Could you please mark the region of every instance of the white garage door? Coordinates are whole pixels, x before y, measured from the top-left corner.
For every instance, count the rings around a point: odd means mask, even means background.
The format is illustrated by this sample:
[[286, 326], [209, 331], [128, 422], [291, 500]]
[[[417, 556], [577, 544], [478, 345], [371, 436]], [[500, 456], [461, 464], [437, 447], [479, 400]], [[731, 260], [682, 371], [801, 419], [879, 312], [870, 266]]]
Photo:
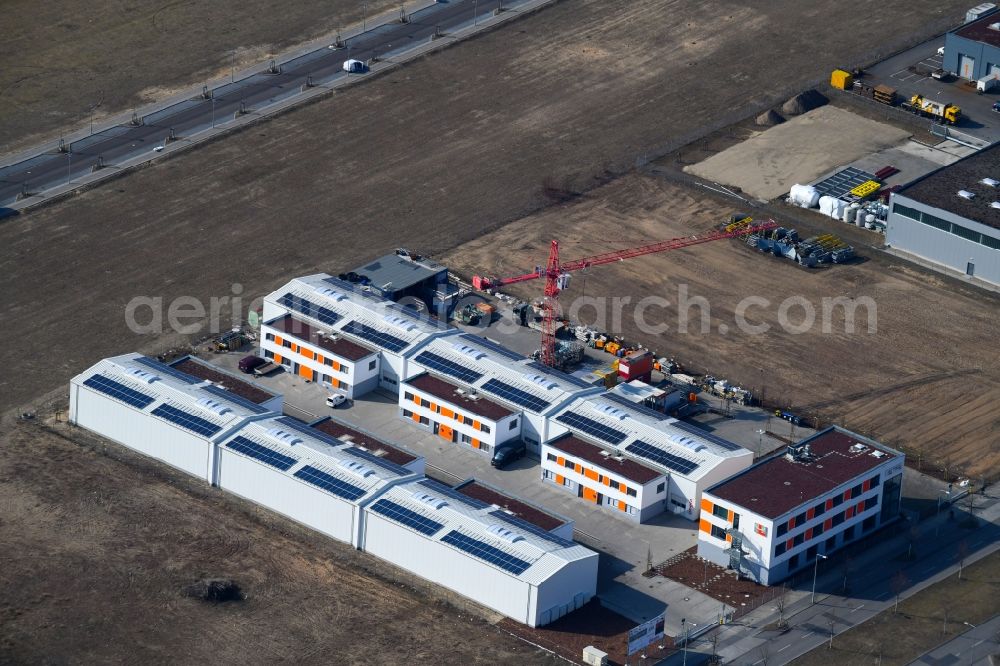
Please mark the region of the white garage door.
[[973, 74], [975, 63], [975, 59], [969, 56], [960, 53], [959, 58], [959, 70], [958, 74], [963, 78], [971, 80], [973, 78]]

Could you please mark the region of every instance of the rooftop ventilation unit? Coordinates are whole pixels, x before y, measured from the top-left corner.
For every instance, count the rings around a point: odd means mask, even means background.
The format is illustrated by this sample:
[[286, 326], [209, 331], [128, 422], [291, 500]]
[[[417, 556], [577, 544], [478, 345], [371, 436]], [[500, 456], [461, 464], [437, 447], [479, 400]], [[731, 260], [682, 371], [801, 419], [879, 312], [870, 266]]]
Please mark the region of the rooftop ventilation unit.
[[593, 410], [605, 415], [618, 420], [624, 420], [628, 414], [623, 410], [607, 404], [593, 404]]
[[608, 451], [602, 450], [598, 452], [600, 453], [599, 454], [605, 457], [611, 456], [610, 455], [610, 453]]
[[338, 464], [348, 471], [361, 477], [365, 478], [375, 473], [374, 470], [367, 466], [359, 462], [351, 460], [342, 460]]
[[339, 302], [347, 299], [347, 295], [342, 292], [326, 287], [318, 287], [314, 290], [319, 294], [336, 302]]
[[1000, 181], [996, 180], [992, 178], [984, 178], [978, 182], [980, 183], [994, 188], [1000, 185]]
[[672, 442], [695, 452], [699, 452], [707, 448], [704, 443], [698, 441], [691, 437], [680, 435], [671, 435], [668, 439]]
[[229, 407], [219, 402], [206, 397], [207, 398], [201, 398], [196, 401], [196, 404], [210, 411], [219, 415], [224, 415], [231, 411]]
[[502, 525], [495, 524], [487, 527], [486, 531], [510, 543], [517, 543], [525, 538], [521, 535], [516, 533]]
[[868, 450], [868, 447], [860, 443], [856, 443], [851, 446], [849, 450], [853, 453], [862, 453]]
[[394, 315], [386, 315], [382, 318], [389, 324], [404, 331], [409, 332], [416, 330], [416, 325], [411, 321], [402, 317]]
[[1000, 22], [994, 22], [996, 23], [992, 23], [988, 26], [990, 29], [1000, 31]]
[[995, 201], [990, 203], [990, 207], [996, 209], [1000, 209], [1000, 201]]
[[873, 450], [870, 455], [874, 457], [879, 458], [886, 457], [887, 454], [881, 451], [877, 450]]
[[413, 498], [417, 501], [438, 510], [448, 505], [448, 503], [442, 499], [420, 491], [413, 493]]
[[268, 429], [267, 434], [271, 437], [281, 442], [290, 446], [294, 446], [302, 441], [301, 439], [284, 430], [278, 428]]
[[127, 371], [130, 376], [145, 383], [150, 384], [160, 379], [161, 377], [137, 368], [135, 368]]
[[466, 392], [464, 389], [460, 388], [456, 388], [454, 392], [459, 395], [465, 396]]
[[956, 194], [960, 197], [967, 200], [971, 200], [975, 198], [975, 193], [964, 190], [959, 190]]
[[477, 360], [484, 358], [486, 354], [480, 350], [470, 346], [460, 343], [454, 343], [452, 346], [455, 350], [464, 355]]

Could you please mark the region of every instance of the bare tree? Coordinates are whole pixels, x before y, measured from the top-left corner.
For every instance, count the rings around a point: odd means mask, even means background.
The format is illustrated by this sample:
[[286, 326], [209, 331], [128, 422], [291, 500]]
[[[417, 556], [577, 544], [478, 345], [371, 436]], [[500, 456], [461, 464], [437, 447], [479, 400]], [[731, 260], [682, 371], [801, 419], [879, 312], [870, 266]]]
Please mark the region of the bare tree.
[[914, 556], [914, 548], [920, 537], [920, 529], [915, 525], [909, 529], [909, 539], [907, 557], [908, 560], [912, 560]]
[[835, 633], [835, 623], [832, 617], [828, 621], [828, 625], [830, 637], [829, 638], [828, 649], [833, 649], [833, 640]]
[[784, 628], [786, 624], [784, 617], [784, 612], [786, 608], [786, 604], [785, 593], [786, 589], [783, 583], [779, 596], [775, 600], [775, 606], [779, 614], [778, 623], [777, 622], [779, 628]]
[[768, 643], [766, 642], [758, 647], [758, 653], [761, 659], [756, 663], [763, 666], [767, 666], [768, 661], [769, 653]]
[[909, 584], [909, 580], [902, 570], [898, 570], [891, 580], [891, 587], [895, 595], [895, 599], [893, 613], [897, 612], [901, 593], [906, 590]]
[[852, 568], [852, 559], [849, 557], [845, 557], [842, 564], [842, 572], [843, 576], [842, 585], [842, 593], [846, 593], [848, 588], [848, 577], [851, 572]]

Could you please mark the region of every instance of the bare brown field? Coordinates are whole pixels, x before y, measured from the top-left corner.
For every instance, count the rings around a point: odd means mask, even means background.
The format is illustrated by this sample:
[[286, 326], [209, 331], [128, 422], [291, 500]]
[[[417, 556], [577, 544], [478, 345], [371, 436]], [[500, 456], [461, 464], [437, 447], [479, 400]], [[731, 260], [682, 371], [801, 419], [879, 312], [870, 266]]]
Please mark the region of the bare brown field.
[[28, 340], [38, 353], [16, 355], [0, 378], [2, 407], [26, 406], [99, 358], [137, 348], [153, 351], [178, 342], [179, 335], [139, 336], [126, 329], [122, 311], [131, 297], [141, 295], [164, 298], [227, 296], [238, 282], [247, 300], [272, 289], [291, 275], [318, 270], [339, 272], [400, 245], [437, 254], [593, 184], [631, 165], [649, 146], [665, 145], [725, 124], [784, 92], [773, 88], [776, 80], [792, 92], [836, 64], [853, 61], [874, 44], [889, 48], [885, 35], [930, 34], [957, 19], [966, 5], [955, 2], [953, 18], [942, 12], [941, 3], [893, 1], [873, 15], [862, 0], [805, 7], [788, 0], [753, 9], [736, 2], [718, 4], [710, 14], [690, 0], [646, 0], [624, 4], [593, 0], [559, 3], [505, 27], [437, 53], [324, 100], [0, 225], [0, 279], [7, 297], [1, 312], [9, 339]]
[[[761, 254], [734, 240], [726, 240], [594, 268], [576, 277], [560, 300], [565, 309], [579, 296], [631, 298], [623, 310], [621, 332], [686, 365], [764, 393], [766, 399], [811, 417], [843, 425], [923, 456], [926, 464], [948, 467], [953, 473], [994, 474], [1000, 467], [1000, 421], [995, 406], [1000, 403], [1000, 347], [992, 332], [1000, 297], [920, 269], [870, 248], [861, 262], [809, 271], [787, 260]], [[485, 271], [501, 275], [529, 272], [545, 259], [549, 239], [559, 238], [565, 260], [708, 230], [735, 211], [732, 205], [657, 177], [630, 175], [597, 189], [573, 203], [540, 212], [446, 253], [441, 259], [464, 275]], [[858, 308], [854, 334], [847, 332], [844, 307], [831, 308], [829, 332], [822, 332], [822, 298], [872, 299], [877, 305], [875, 332], [869, 333], [867, 309]], [[800, 334], [781, 327], [780, 304], [788, 297], [803, 297], [817, 311], [816, 325]], [[701, 310], [693, 307], [686, 329], [678, 321], [681, 286], [691, 299], [705, 298], [710, 308], [710, 331], [700, 334]], [[645, 334], [631, 315], [640, 299], [655, 294], [670, 300], [670, 307], [650, 306], [644, 313], [646, 324], [666, 327], [662, 334]], [[740, 330], [735, 309], [748, 295], [766, 298], [771, 305], [751, 307], [746, 314], [747, 323], [771, 327], [759, 336]], [[850, 231], [851, 227], [810, 217], [788, 223], [807, 233]], [[509, 289], [520, 297], [538, 297], [542, 285], [529, 282]], [[795, 326], [803, 322], [803, 309], [791, 308], [787, 319]], [[582, 308], [579, 318], [592, 322], [595, 308]], [[610, 304], [604, 310], [607, 329], [614, 329]]]
[[[294, 45], [332, 32], [362, 19], [363, 2], [351, 0], [315, 1], [276, 4], [258, 0], [215, 0], [206, 3], [189, 0], [128, 0], [120, 2], [32, 2], [28, 0], [14, 0], [4, 3], [4, 38], [0, 44], [0, 93], [5, 101], [0, 107], [0, 154], [11, 152], [83, 127], [94, 117], [98, 120], [165, 97], [201, 82], [228, 73], [234, 61], [238, 68], [257, 64]], [[389, 0], [369, 0], [369, 16], [400, 4]]]
[[[0, 663], [114, 663], [165, 662], [348, 664], [551, 664], [556, 660], [464, 610], [458, 611], [395, 573], [378, 560], [302, 528], [293, 523], [120, 448], [98, 443], [79, 445], [65, 436], [94, 440], [63, 424], [51, 431], [33, 424], [15, 426], [0, 449], [0, 561], [0, 625]], [[232, 578], [247, 599], [214, 604], [183, 596], [182, 589], [202, 577]]]

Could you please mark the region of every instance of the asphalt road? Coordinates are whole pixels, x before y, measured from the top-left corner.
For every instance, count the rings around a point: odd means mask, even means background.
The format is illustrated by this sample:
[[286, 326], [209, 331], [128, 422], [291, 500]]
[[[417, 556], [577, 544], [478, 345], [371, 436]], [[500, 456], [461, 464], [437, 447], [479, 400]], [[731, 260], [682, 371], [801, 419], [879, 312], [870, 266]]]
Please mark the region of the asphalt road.
[[[801, 591], [784, 612], [789, 625], [785, 631], [768, 631], [760, 628], [777, 620], [777, 616], [759, 618], [748, 625], [732, 624], [720, 628], [717, 648], [730, 664], [741, 666], [759, 666], [784, 664], [830, 640], [831, 632], [835, 636], [893, 606], [895, 597], [892, 587], [893, 572], [900, 564], [895, 559], [906, 547], [906, 535], [901, 535], [871, 549], [853, 562], [846, 597], [839, 594], [843, 579], [840, 570], [824, 571], [821, 562], [817, 587], [816, 603], [812, 604], [808, 589]], [[992, 499], [975, 512], [985, 524], [974, 530], [965, 530], [946, 513], [922, 523], [920, 528], [926, 535], [918, 549], [916, 559], [901, 568], [913, 586], [902, 593], [904, 597], [955, 572], [958, 567], [959, 543], [964, 541], [970, 554], [966, 561], [970, 562], [1000, 548], [1000, 530], [996, 523], [1000, 516], [1000, 502]], [[693, 648], [705, 653], [706, 638], [702, 638]], [[956, 514], [960, 514], [960, 507], [955, 505]]]
[[927, 652], [919, 658], [911, 662], [909, 666], [935, 666], [967, 664], [977, 665], [981, 663], [985, 665], [989, 663], [989, 656], [1000, 652], [1000, 614], [992, 619], [977, 626], [968, 625], [971, 629], [936, 648]]
[[254, 111], [297, 94], [308, 81], [317, 85], [335, 82], [348, 76], [341, 67], [348, 58], [366, 61], [375, 56], [384, 57], [428, 42], [436, 31], [449, 32], [490, 16], [496, 4], [485, 0], [449, 0], [412, 13], [408, 23], [395, 22], [378, 26], [346, 40], [343, 49], [323, 48], [282, 64], [280, 74], [261, 73], [215, 88], [210, 100], [198, 97], [184, 101], [146, 116], [138, 126], [128, 124], [113, 127], [72, 143], [68, 152], [49, 151], [0, 169], [0, 206], [12, 204], [22, 191], [37, 193], [91, 173], [101, 159], [106, 168], [163, 146], [172, 129], [177, 139], [199, 132], [231, 119], [241, 110]]

